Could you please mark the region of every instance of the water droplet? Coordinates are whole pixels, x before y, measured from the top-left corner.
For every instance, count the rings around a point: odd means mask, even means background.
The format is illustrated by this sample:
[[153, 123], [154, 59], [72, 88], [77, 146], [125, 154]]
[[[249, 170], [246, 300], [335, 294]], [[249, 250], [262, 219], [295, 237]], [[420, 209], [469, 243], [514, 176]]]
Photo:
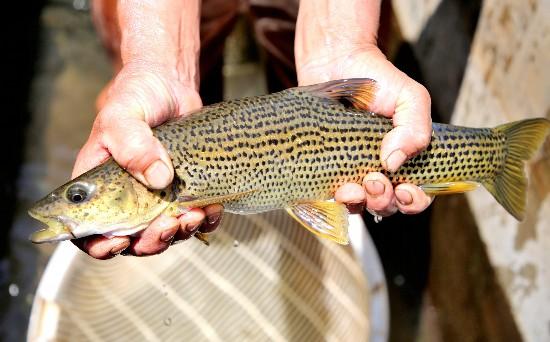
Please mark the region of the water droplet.
[[81, 10], [79, 11], [87, 10], [88, 8], [88, 4], [86, 0], [73, 0], [73, 8], [76, 10]]
[[234, 240], [233, 245], [233, 247], [238, 247], [239, 245], [239, 241], [238, 240]]
[[164, 321], [163, 322], [165, 326], [170, 326], [172, 322], [172, 319], [168, 317], [169, 318], [164, 319]]
[[405, 282], [405, 277], [403, 275], [399, 274], [400, 275], [396, 275], [393, 280], [395, 285], [399, 287], [403, 286]]
[[383, 217], [379, 215], [374, 215], [374, 219], [375, 223], [380, 223], [382, 221]]
[[19, 288], [17, 284], [16, 284], [13, 283], [9, 285], [8, 291], [11, 297], [17, 297], [18, 296], [20, 292]]

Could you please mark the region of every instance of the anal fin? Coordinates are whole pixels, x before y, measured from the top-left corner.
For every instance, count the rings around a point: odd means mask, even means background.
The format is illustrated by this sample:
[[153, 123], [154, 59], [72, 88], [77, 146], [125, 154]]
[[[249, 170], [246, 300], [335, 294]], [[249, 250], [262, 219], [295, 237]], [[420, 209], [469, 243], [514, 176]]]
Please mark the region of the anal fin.
[[348, 211], [345, 205], [340, 203], [327, 201], [306, 201], [295, 203], [285, 210], [304, 227], [316, 235], [344, 245], [349, 244], [348, 229]]
[[424, 184], [419, 186], [426, 194], [433, 195], [441, 195], [462, 193], [470, 191], [477, 189], [480, 185], [479, 183], [471, 181], [464, 181], [460, 182], [449, 182], [433, 184]]

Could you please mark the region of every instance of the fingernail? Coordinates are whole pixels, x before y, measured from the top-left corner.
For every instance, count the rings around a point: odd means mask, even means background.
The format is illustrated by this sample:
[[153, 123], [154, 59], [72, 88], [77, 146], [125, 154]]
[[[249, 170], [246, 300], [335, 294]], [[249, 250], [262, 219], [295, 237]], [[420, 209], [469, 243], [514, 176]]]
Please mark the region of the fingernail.
[[381, 182], [374, 180], [368, 180], [367, 183], [366, 189], [367, 191], [371, 197], [377, 197], [385, 193], [385, 185]]
[[385, 164], [384, 166], [388, 171], [393, 172], [397, 171], [398, 168], [406, 161], [407, 157], [407, 156], [404, 152], [399, 149], [392, 151], [391, 153], [386, 159], [384, 162]]
[[208, 216], [207, 217], [207, 221], [209, 225], [213, 225], [220, 219], [221, 215], [221, 213], [215, 213]]
[[186, 229], [189, 233], [193, 233], [197, 231], [201, 224], [199, 223], [200, 224], [196, 224], [192, 226], [187, 226]]
[[181, 240], [176, 240], [171, 243], [172, 247], [174, 245], [180, 244], [186, 241], [188, 239], [179, 239]]
[[124, 251], [125, 249], [129, 247], [130, 243], [128, 240], [117, 245], [111, 249], [110, 254], [113, 255], [117, 255]]
[[157, 160], [148, 167], [144, 174], [145, 179], [151, 188], [160, 189], [165, 188], [168, 184], [170, 176], [171, 175], [170, 170], [166, 164], [162, 160]]
[[161, 234], [160, 239], [165, 242], [168, 242], [173, 238], [176, 233], [178, 229], [178, 227], [174, 227], [174, 228], [166, 230]]
[[412, 194], [408, 191], [400, 189], [396, 189], [398, 190], [395, 190], [395, 194], [398, 201], [403, 205], [409, 205], [413, 203], [413, 199]]

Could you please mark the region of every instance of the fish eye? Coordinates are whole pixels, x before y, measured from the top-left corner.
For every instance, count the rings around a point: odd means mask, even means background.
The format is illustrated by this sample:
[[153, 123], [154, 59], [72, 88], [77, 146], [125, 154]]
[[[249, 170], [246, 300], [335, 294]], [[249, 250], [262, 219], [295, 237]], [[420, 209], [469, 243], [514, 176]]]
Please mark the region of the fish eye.
[[68, 200], [73, 203], [81, 203], [83, 202], [89, 197], [90, 193], [89, 189], [85, 184], [79, 183], [77, 183], [72, 185], [67, 189], [66, 194], [67, 200]]

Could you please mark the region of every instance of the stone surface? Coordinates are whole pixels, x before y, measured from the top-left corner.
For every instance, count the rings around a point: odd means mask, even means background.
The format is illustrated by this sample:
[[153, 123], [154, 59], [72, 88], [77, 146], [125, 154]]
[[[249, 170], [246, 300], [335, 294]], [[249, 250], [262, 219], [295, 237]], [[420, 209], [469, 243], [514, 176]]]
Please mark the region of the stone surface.
[[441, 4], [442, 0], [417, 0], [413, 1], [407, 0], [393, 0], [392, 2], [394, 10], [403, 38], [407, 41], [413, 43], [419, 39], [421, 34], [424, 29], [426, 24], [439, 5]]
[[465, 195], [439, 197], [434, 205], [433, 212], [431, 237], [432, 243], [432, 259], [430, 269], [430, 290], [441, 329], [442, 341], [517, 341], [521, 339], [505, 294], [488, 257], [486, 247], [481, 239], [476, 221], [471, 213]]
[[[430, 289], [442, 328], [443, 340], [518, 340], [537, 341], [550, 339], [550, 289], [544, 284], [550, 284], [550, 223], [550, 139], [547, 139], [543, 148], [528, 165], [529, 184], [527, 219], [519, 223], [506, 213], [487, 191], [481, 189], [467, 196], [469, 207], [463, 199], [439, 198], [434, 208], [434, 219], [432, 223], [432, 262], [430, 276]], [[464, 12], [455, 15], [459, 22], [449, 17], [451, 8], [461, 11], [475, 8], [477, 1], [431, 0], [404, 1], [392, 0], [402, 37], [411, 44], [422, 70], [425, 83], [431, 91], [434, 107], [445, 121], [450, 109], [454, 106], [452, 120], [454, 124], [491, 127], [505, 122], [530, 117], [550, 117], [550, 70], [547, 65], [550, 58], [550, 0], [512, 1], [483, 1], [474, 39], [468, 55], [466, 71], [462, 79], [456, 77], [464, 47], [463, 33], [468, 32], [474, 22], [465, 18]], [[448, 56], [446, 61], [440, 62], [446, 52]], [[455, 89], [458, 79], [460, 87]]]
[[[453, 118], [455, 124], [478, 126], [492, 126], [509, 121], [530, 117], [550, 117], [550, 70], [547, 65], [550, 58], [550, 0], [533, 0], [526, 2], [492, 0], [484, 3], [462, 87]], [[526, 219], [520, 223], [506, 213], [486, 191], [480, 190], [468, 195], [469, 201], [484, 241], [487, 246], [487, 252], [513, 313], [514, 318], [524, 339], [528, 341], [550, 340], [550, 290], [550, 268], [550, 195], [550, 140], [546, 139], [544, 147], [528, 165], [529, 189]]]

